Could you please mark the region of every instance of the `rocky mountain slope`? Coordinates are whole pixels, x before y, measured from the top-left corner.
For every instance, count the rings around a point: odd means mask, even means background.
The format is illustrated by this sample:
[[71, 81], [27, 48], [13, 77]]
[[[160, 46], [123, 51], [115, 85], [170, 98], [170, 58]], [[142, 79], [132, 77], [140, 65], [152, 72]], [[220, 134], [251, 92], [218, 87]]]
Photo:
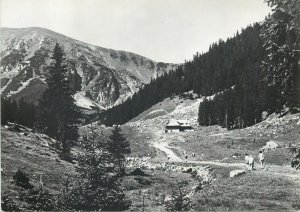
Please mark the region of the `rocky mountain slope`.
[[1, 94], [4, 96], [9, 96], [15, 99], [26, 97], [26, 100], [36, 102], [38, 98], [46, 87], [44, 81], [48, 73], [48, 67], [51, 62], [51, 56], [55, 43], [59, 43], [63, 48], [66, 54], [68, 66], [71, 72], [69, 77], [76, 101], [78, 105], [87, 108], [94, 106], [105, 108], [118, 104], [130, 96], [145, 84], [149, 83], [151, 79], [156, 77], [175, 68], [178, 65], [165, 63], [156, 62], [139, 55], [123, 51], [112, 50], [87, 44], [46, 29], [33, 27], [35, 28], [22, 28], [18, 29], [8, 28], [0, 28], [0, 57], [1, 63], [0, 67], [1, 77]]

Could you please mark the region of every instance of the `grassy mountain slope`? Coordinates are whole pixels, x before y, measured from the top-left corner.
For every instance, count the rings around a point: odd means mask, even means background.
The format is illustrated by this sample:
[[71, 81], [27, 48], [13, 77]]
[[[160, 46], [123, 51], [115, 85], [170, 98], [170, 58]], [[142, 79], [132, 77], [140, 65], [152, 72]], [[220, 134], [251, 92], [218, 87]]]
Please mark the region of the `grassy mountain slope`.
[[109, 49], [91, 45], [43, 28], [32, 27], [19, 29], [9, 28], [0, 28], [0, 58], [1, 64], [0, 68], [1, 74], [1, 92], [3, 96], [9, 96], [14, 97], [22, 90], [27, 89], [26, 93], [32, 92], [37, 84], [28, 83], [32, 80], [36, 78], [44, 80], [47, 75], [48, 67], [51, 62], [51, 56], [55, 43], [59, 43], [63, 48], [66, 54], [68, 66], [71, 72], [70, 78], [72, 90], [77, 94], [77, 99], [80, 106], [86, 106], [85, 104], [80, 105], [81, 96], [88, 98], [91, 106], [107, 107], [118, 104], [130, 96], [144, 85], [150, 82], [151, 78], [155, 78], [163, 73], [168, 72], [178, 65], [152, 61], [152, 60], [136, 54], [128, 52]]
[[25, 191], [13, 182], [13, 175], [19, 170], [29, 174], [30, 182], [35, 188], [39, 188], [40, 173], [43, 175], [43, 179], [44, 189], [55, 195], [61, 188], [68, 176], [71, 179], [76, 176], [74, 164], [69, 163], [60, 159], [57, 153], [53, 147], [55, 142], [56, 141], [45, 135], [33, 132], [28, 128], [19, 132], [13, 130], [9, 130], [1, 126], [1, 196], [7, 196], [15, 201], [20, 206], [26, 207], [26, 202], [20, 198], [20, 194]]

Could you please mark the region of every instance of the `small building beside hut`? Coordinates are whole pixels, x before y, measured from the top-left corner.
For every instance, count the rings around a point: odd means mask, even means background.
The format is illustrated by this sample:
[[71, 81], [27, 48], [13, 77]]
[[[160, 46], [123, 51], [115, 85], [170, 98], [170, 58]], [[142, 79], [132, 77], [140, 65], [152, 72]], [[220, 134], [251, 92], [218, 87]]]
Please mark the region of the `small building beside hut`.
[[180, 120], [170, 119], [168, 123], [165, 128], [165, 133], [172, 132], [182, 132], [190, 130], [194, 130], [195, 129], [191, 126], [190, 125], [188, 121], [184, 120]]

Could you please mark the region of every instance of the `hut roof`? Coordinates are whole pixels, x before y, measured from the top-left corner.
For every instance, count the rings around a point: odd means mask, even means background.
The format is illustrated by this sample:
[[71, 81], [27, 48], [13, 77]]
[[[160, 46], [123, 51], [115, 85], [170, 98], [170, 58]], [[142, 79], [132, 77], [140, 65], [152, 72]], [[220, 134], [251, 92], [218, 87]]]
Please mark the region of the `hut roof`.
[[170, 119], [167, 125], [168, 127], [173, 126], [180, 126], [180, 125], [177, 120], [173, 119]]

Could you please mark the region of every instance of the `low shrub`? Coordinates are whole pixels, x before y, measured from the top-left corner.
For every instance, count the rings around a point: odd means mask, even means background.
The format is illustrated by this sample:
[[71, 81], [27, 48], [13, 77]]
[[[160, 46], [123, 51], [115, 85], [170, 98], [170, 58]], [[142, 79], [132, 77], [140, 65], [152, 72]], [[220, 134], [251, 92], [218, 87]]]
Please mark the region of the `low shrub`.
[[22, 195], [22, 199], [26, 201], [28, 204], [27, 208], [28, 210], [47, 211], [53, 211], [55, 208], [55, 204], [54, 197], [52, 194], [45, 190], [42, 191], [38, 190], [32, 189], [27, 192], [26, 192]]
[[16, 203], [6, 195], [3, 195], [1, 199], [1, 209], [4, 211], [18, 211], [20, 210]]
[[25, 189], [32, 189], [34, 186], [30, 184], [30, 180], [27, 173], [24, 172], [20, 170], [19, 170], [13, 175], [13, 179], [16, 185], [21, 187]]

